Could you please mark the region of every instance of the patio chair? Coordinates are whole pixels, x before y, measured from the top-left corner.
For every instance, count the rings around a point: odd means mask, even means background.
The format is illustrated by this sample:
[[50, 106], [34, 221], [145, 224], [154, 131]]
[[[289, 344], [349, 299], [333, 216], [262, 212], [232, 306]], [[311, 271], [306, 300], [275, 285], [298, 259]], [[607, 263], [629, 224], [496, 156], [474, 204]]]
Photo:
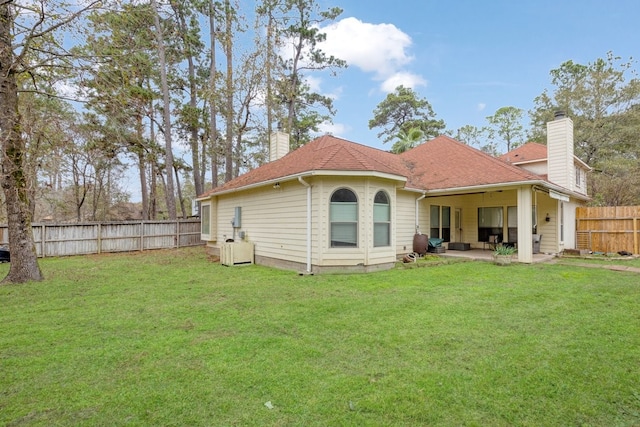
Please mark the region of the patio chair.
[[486, 245], [488, 245], [490, 250], [495, 250], [497, 245], [501, 242], [500, 241], [499, 235], [489, 235], [488, 241], [484, 242], [483, 243], [483, 249], [486, 249]]

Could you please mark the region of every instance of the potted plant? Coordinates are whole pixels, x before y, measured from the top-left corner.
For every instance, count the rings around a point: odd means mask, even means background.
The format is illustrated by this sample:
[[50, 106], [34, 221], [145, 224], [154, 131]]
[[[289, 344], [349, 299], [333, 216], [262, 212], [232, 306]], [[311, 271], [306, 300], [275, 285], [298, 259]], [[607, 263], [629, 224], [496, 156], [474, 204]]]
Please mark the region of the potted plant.
[[496, 246], [493, 254], [494, 260], [497, 265], [507, 265], [511, 263], [513, 255], [516, 251], [516, 247], [500, 244]]

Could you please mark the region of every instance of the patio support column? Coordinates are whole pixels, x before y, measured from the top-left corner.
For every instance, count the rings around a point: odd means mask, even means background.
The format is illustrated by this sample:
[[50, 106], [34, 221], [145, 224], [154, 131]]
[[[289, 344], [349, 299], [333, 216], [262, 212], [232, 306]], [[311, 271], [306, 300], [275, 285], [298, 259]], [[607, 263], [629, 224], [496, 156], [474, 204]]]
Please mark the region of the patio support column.
[[532, 210], [533, 206], [532, 199], [532, 191], [530, 186], [517, 188], [517, 207], [518, 229], [518, 261], [525, 263], [533, 263], [533, 236], [532, 229], [533, 225], [532, 218]]

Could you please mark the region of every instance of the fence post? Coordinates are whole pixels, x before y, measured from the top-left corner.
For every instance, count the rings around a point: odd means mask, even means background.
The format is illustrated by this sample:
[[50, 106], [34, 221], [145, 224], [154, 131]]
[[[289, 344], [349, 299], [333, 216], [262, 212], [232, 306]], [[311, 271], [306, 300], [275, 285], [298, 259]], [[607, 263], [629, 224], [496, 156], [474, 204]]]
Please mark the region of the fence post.
[[102, 230], [101, 223], [98, 223], [97, 226], [97, 253], [100, 254], [101, 252], [102, 239], [101, 232]]
[[176, 234], [174, 238], [175, 242], [175, 247], [178, 248], [180, 247], [180, 223], [177, 219], [175, 224], [176, 226]]
[[45, 246], [46, 227], [46, 226], [44, 223], [41, 228], [41, 251], [42, 257], [43, 259], [46, 255], [45, 250], [46, 244]]
[[140, 226], [141, 224], [140, 235], [140, 251], [144, 251], [144, 221], [141, 221]]
[[636, 254], [640, 254], [639, 248], [638, 235], [638, 227], [637, 222], [638, 218], [634, 216], [633, 220], [634, 246], [634, 253]]

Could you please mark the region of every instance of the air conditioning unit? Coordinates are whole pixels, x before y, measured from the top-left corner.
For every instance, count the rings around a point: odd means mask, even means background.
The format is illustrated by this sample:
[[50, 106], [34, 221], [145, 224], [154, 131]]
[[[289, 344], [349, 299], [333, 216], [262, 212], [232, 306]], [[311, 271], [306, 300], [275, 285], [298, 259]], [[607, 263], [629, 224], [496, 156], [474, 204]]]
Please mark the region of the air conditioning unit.
[[220, 254], [220, 261], [222, 265], [231, 266], [242, 264], [254, 264], [254, 244], [251, 242], [228, 242], [222, 244]]

